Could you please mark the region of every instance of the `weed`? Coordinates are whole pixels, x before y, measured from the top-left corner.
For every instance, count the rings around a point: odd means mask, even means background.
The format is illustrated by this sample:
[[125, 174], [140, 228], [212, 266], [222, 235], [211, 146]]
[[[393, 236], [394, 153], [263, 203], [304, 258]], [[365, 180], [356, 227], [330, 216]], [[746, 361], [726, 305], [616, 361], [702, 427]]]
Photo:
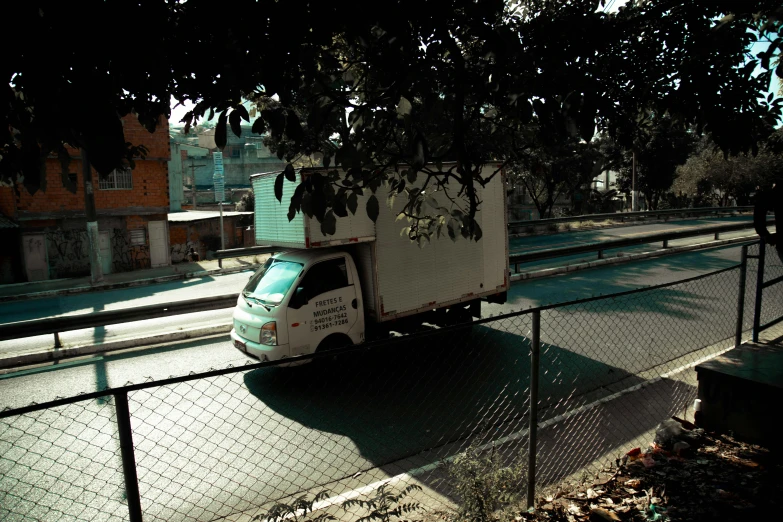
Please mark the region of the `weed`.
[[421, 487], [415, 484], [409, 485], [396, 494], [393, 489], [388, 489], [388, 483], [384, 483], [376, 489], [375, 494], [371, 497], [365, 500], [359, 499], [350, 499], [344, 502], [342, 508], [347, 511], [354, 507], [358, 507], [368, 511], [368, 514], [358, 519], [357, 522], [368, 522], [372, 521], [389, 522], [395, 519], [400, 519], [404, 516], [412, 514], [420, 508], [419, 502], [403, 502], [404, 498], [409, 495], [412, 491], [421, 490]]
[[471, 447], [451, 461], [445, 464], [451, 486], [459, 500], [457, 519], [461, 521], [476, 522], [487, 522], [493, 520], [497, 511], [520, 501], [520, 486], [525, 473], [524, 460], [520, 460], [510, 466], [502, 467], [500, 459], [494, 448], [489, 452], [483, 452], [475, 447]]
[[321, 514], [314, 517], [311, 516], [314, 510], [314, 505], [318, 502], [328, 498], [329, 494], [327, 491], [321, 491], [315, 495], [312, 499], [308, 499], [308, 495], [303, 495], [295, 499], [292, 504], [280, 503], [275, 504], [266, 514], [254, 516], [253, 520], [273, 522], [293, 521], [294, 522], [320, 522], [330, 520], [337, 520], [334, 516], [327, 514]]

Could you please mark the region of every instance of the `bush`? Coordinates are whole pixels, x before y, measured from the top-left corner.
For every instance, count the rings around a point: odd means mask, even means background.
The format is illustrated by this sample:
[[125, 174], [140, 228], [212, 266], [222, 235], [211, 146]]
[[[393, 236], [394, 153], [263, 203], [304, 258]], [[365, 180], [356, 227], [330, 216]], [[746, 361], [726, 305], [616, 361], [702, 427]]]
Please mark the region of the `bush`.
[[243, 195], [240, 200], [235, 206], [235, 210], [239, 212], [253, 212], [255, 205], [255, 199], [254, 192], [251, 190]]
[[496, 514], [499, 510], [521, 502], [520, 490], [525, 476], [525, 462], [522, 458], [510, 466], [502, 467], [500, 458], [494, 448], [489, 451], [482, 451], [475, 447], [471, 447], [451, 461], [445, 464], [450, 483], [459, 501], [457, 520], [468, 522], [488, 522], [496, 519]]

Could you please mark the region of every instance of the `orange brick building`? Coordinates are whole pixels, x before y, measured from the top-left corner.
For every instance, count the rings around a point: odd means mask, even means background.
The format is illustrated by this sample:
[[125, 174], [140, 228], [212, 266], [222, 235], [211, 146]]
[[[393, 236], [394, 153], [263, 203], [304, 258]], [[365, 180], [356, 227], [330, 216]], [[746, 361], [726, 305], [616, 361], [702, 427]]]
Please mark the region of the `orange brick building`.
[[[155, 132], [151, 134], [142, 127], [135, 116], [129, 115], [123, 118], [125, 140], [136, 145], [143, 144], [149, 149], [147, 159], [137, 161], [134, 169], [117, 169], [108, 178], [99, 180], [97, 173], [91, 170], [100, 239], [101, 260], [104, 274], [170, 264], [167, 216], [169, 211], [168, 162], [170, 158], [168, 123], [164, 116]], [[16, 247], [0, 255], [0, 282], [5, 283], [90, 275], [89, 244], [86, 228], [84, 187], [81, 158], [78, 150], [71, 150], [72, 161], [69, 170], [77, 188], [75, 195], [63, 187], [60, 163], [55, 157], [46, 160], [46, 190], [32, 195], [20, 184], [17, 192], [11, 187], [0, 187], [0, 214], [18, 226], [4, 231], [16, 235]]]

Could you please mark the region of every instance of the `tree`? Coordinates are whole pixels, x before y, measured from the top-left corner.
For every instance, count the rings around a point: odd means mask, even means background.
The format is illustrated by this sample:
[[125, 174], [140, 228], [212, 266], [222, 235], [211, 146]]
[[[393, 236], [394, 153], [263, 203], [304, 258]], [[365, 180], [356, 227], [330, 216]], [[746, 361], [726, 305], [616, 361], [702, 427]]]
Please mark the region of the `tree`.
[[[29, 191], [41, 188], [40, 157], [55, 151], [63, 160], [63, 179], [67, 179], [67, 144], [85, 149], [100, 176], [144, 153], [143, 144], [126, 144], [118, 117], [133, 111], [150, 130], [168, 110], [169, 98], [196, 103], [185, 127], [216, 118], [216, 142], [222, 148], [229, 128], [239, 135], [241, 120], [251, 121], [242, 99], [255, 99], [261, 114], [253, 122], [254, 132], [269, 131], [279, 156], [290, 161], [302, 154], [323, 154], [325, 164], [342, 169], [311, 180], [294, 194], [290, 207], [325, 220], [344, 214], [342, 202], [358, 191], [375, 192], [383, 185], [408, 197], [406, 212], [419, 217], [424, 234], [442, 211], [423, 205], [423, 191], [411, 188], [411, 182], [449, 193], [452, 217], [459, 218], [461, 234], [476, 238], [480, 233], [471, 219], [481, 204], [475, 188], [487, 182], [480, 167], [490, 161], [513, 162], [529, 147], [524, 129], [536, 117], [543, 133], [556, 132], [589, 141], [596, 128], [633, 143], [641, 115], [665, 115], [700, 132], [709, 129], [720, 148], [732, 154], [753, 150], [779, 116], [781, 100], [760, 100], [769, 87], [774, 60], [781, 50], [779, 1], [632, 0], [615, 15], [596, 10], [595, 0], [453, 1], [447, 10], [436, 0], [386, 0], [370, 8], [356, 0], [337, 2], [239, 0], [233, 4], [235, 16], [216, 24], [212, 1], [140, 2], [91, 0], [82, 7], [91, 13], [90, 26], [66, 3], [44, 0], [34, 4], [16, 2], [7, 7], [9, 46], [0, 67], [8, 82], [2, 115], [6, 123], [0, 144], [0, 179], [8, 183], [22, 176]], [[126, 27], [144, 30], [131, 49], [95, 43], [115, 41], [118, 19]], [[773, 39], [769, 49], [750, 60], [752, 42], [759, 38]], [[452, 167], [438, 167], [446, 160], [456, 161]], [[757, 62], [764, 72], [753, 76]], [[25, 43], [35, 34], [35, 45]]]
[[726, 157], [708, 136], [702, 139], [693, 155], [689, 157], [686, 163], [678, 168], [678, 176], [674, 186], [675, 191], [687, 194], [694, 200], [695, 205], [714, 206], [728, 206], [732, 199], [739, 205], [749, 205], [752, 201], [752, 195], [759, 186], [769, 186], [779, 178], [783, 172], [783, 155], [780, 150], [775, 150], [783, 137], [783, 132], [779, 128], [756, 155], [748, 154]]
[[589, 143], [573, 138], [567, 138], [557, 143], [546, 143], [541, 140], [528, 140], [528, 149], [519, 158], [509, 164], [511, 182], [515, 185], [522, 185], [529, 194], [541, 218], [552, 217], [553, 206], [560, 196], [568, 196], [571, 201], [571, 212], [581, 214], [589, 194], [585, 197], [591, 182], [600, 171], [605, 161], [593, 141]]
[[637, 132], [629, 150], [604, 144], [604, 149], [610, 157], [610, 165], [619, 172], [618, 183], [621, 191], [629, 193], [632, 187], [633, 165], [635, 156], [637, 183], [636, 187], [643, 195], [649, 209], [656, 210], [663, 197], [671, 188], [674, 182], [678, 167], [686, 162], [693, 148], [697, 138], [694, 132], [678, 124], [669, 117], [658, 118], [653, 125], [648, 126], [646, 132]]

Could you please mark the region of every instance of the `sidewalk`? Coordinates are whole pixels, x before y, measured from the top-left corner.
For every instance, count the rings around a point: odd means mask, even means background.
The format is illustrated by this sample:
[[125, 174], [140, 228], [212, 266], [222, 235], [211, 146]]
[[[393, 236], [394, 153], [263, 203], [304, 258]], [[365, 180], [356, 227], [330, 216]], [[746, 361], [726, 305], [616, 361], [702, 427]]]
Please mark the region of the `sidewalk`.
[[104, 276], [104, 282], [92, 284], [89, 276], [0, 285], [0, 299], [7, 301], [41, 298], [57, 295], [66, 295], [144, 285], [216, 274], [223, 274], [256, 269], [259, 263], [264, 261], [269, 255], [259, 255], [246, 257], [223, 259], [221, 269], [217, 260], [183, 263], [155, 268], [108, 274]]

